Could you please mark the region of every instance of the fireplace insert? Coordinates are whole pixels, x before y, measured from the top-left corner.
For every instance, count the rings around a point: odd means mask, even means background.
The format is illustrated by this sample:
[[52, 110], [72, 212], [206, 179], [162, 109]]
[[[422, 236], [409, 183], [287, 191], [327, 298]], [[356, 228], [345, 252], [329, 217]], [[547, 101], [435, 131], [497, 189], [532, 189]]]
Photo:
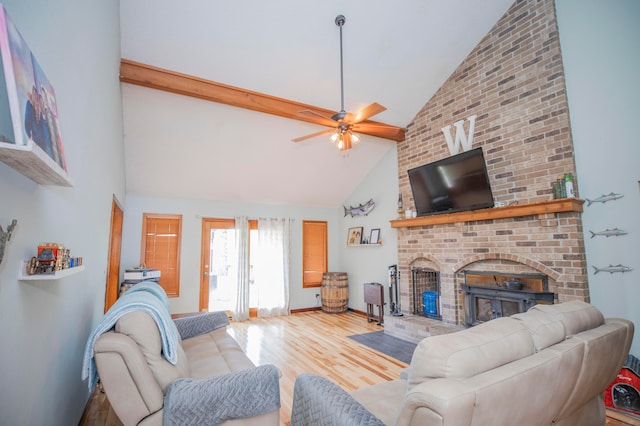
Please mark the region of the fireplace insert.
[[[464, 295], [465, 315], [466, 326], [471, 326], [497, 318], [509, 316], [525, 311], [536, 304], [541, 303], [554, 304], [555, 293], [548, 292], [547, 276], [535, 274], [511, 274], [488, 272], [465, 271], [465, 283], [461, 287]], [[523, 286], [515, 287], [507, 285], [516, 281], [520, 282]], [[513, 288], [522, 288], [518, 290]]]

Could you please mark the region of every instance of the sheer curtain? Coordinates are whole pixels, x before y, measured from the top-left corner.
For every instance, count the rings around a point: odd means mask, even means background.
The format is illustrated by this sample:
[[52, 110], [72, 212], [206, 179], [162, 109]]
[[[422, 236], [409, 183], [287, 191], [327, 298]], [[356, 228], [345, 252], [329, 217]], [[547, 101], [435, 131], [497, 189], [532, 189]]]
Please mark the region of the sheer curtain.
[[237, 255], [237, 288], [235, 309], [232, 313], [232, 317], [234, 321], [243, 321], [249, 319], [249, 284], [250, 276], [249, 253], [249, 240], [248, 217], [235, 217], [235, 228]]
[[290, 262], [290, 243], [291, 219], [258, 219], [258, 252], [251, 256], [255, 259], [254, 282], [254, 287], [258, 292], [258, 317], [265, 317], [283, 315], [289, 315], [289, 284]]

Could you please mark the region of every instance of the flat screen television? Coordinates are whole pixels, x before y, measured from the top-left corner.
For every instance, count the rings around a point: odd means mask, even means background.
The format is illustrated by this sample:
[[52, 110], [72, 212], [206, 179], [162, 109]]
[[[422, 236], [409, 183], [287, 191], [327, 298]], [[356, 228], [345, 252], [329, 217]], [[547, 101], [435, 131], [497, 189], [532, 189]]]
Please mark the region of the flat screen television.
[[494, 207], [494, 202], [483, 153], [482, 148], [477, 148], [408, 170], [408, 174], [414, 200], [417, 216], [473, 210]]

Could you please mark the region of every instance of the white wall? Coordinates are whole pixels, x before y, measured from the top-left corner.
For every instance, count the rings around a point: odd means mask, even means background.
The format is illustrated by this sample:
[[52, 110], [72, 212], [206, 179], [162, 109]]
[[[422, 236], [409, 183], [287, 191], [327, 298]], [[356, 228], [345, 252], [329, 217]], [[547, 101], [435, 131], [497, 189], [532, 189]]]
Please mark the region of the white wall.
[[[301, 228], [303, 220], [323, 220], [328, 222], [329, 252], [329, 272], [347, 272], [349, 276], [349, 307], [365, 312], [362, 283], [377, 282], [388, 285], [387, 266], [397, 263], [397, 234], [388, 221], [396, 217], [398, 180], [397, 171], [397, 151], [394, 146], [344, 203], [348, 207], [357, 205], [373, 198], [376, 203], [374, 210], [367, 216], [358, 217], [344, 216], [343, 208], [329, 209], [294, 206], [233, 203], [188, 199], [167, 199], [127, 193], [123, 230], [121, 270], [139, 265], [142, 219], [142, 213], [183, 214], [180, 277], [181, 282], [180, 297], [170, 299], [171, 313], [181, 313], [197, 311], [199, 306], [200, 252], [202, 217], [221, 218], [232, 218], [236, 216], [261, 217], [288, 217], [294, 219], [292, 235], [290, 303], [291, 309], [303, 309], [317, 306], [315, 295], [321, 292], [319, 288], [302, 288]], [[367, 247], [346, 247], [348, 227], [363, 226], [367, 236], [372, 228], [381, 228], [382, 245]], [[385, 296], [388, 310], [388, 287], [385, 287]]]
[[[124, 201], [124, 166], [122, 136], [122, 114], [118, 76], [119, 60], [119, 9], [117, 1], [86, 2], [82, 0], [10, 0], [2, 2], [55, 89], [62, 135], [69, 173], [76, 185], [72, 188], [39, 185], [0, 162], [0, 224], [5, 228], [14, 217], [18, 222], [0, 269], [0, 423], [8, 425], [77, 425], [89, 395], [86, 382], [80, 380], [85, 341], [103, 312], [112, 196]], [[22, 282], [17, 280], [19, 261], [35, 256], [38, 243], [52, 241], [64, 243], [74, 255], [83, 256], [87, 268], [84, 272], [56, 281], [36, 281]]]
[[315, 294], [319, 293], [319, 288], [302, 289], [302, 232], [302, 220], [320, 220], [328, 222], [329, 253], [329, 266], [330, 270], [341, 266], [337, 248], [340, 224], [337, 209], [327, 209], [280, 205], [269, 205], [234, 203], [227, 203], [203, 200], [154, 198], [132, 194], [126, 196], [121, 261], [121, 270], [136, 266], [140, 263], [140, 253], [142, 213], [182, 214], [182, 233], [180, 279], [180, 297], [170, 299], [171, 313], [181, 313], [198, 311], [199, 303], [201, 256], [200, 252], [202, 217], [219, 218], [233, 218], [237, 216], [246, 216], [250, 218], [269, 217], [286, 217], [294, 219], [291, 240], [290, 309], [298, 309], [316, 306]]
[[[397, 217], [398, 181], [397, 150], [395, 145], [376, 166], [344, 203], [348, 207], [362, 204], [373, 198], [376, 204], [372, 212], [365, 216], [344, 216], [343, 209], [340, 209], [340, 234], [338, 240], [341, 270], [335, 272], [347, 272], [349, 281], [349, 307], [366, 313], [366, 304], [364, 303], [363, 284], [374, 282], [384, 284], [385, 312], [389, 312], [388, 266], [397, 264], [398, 255], [397, 250], [397, 230], [392, 228], [389, 221]], [[381, 228], [382, 246], [347, 246], [348, 229], [352, 227], [364, 227], [363, 235], [368, 237], [372, 228]], [[375, 308], [376, 315], [379, 310]]]
[[[624, 198], [604, 204], [585, 205], [583, 218], [591, 300], [607, 316], [628, 318], [636, 324], [636, 331], [631, 353], [640, 358], [640, 263], [638, 255], [640, 251], [640, 223], [637, 218], [640, 207], [640, 143], [637, 129], [640, 93], [638, 74], [640, 67], [640, 2], [633, 0], [557, 0], [556, 4], [561, 45], [565, 70], [573, 139], [576, 153], [577, 177], [580, 198], [594, 198], [612, 192], [623, 194]], [[611, 274], [603, 272], [594, 275], [593, 266], [603, 266], [622, 264], [633, 268], [632, 272]], [[617, 237], [591, 237], [590, 230], [598, 231], [617, 228], [627, 231], [628, 235]]]

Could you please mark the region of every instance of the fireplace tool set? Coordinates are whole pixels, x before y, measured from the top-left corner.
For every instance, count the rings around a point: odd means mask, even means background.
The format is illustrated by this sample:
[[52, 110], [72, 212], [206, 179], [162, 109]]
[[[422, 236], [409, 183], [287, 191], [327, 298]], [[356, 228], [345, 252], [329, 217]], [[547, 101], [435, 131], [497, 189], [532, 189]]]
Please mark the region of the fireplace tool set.
[[389, 285], [390, 307], [390, 314], [393, 316], [404, 316], [400, 311], [399, 294], [398, 286], [399, 282], [399, 273], [397, 265], [392, 265], [388, 267], [389, 275]]

